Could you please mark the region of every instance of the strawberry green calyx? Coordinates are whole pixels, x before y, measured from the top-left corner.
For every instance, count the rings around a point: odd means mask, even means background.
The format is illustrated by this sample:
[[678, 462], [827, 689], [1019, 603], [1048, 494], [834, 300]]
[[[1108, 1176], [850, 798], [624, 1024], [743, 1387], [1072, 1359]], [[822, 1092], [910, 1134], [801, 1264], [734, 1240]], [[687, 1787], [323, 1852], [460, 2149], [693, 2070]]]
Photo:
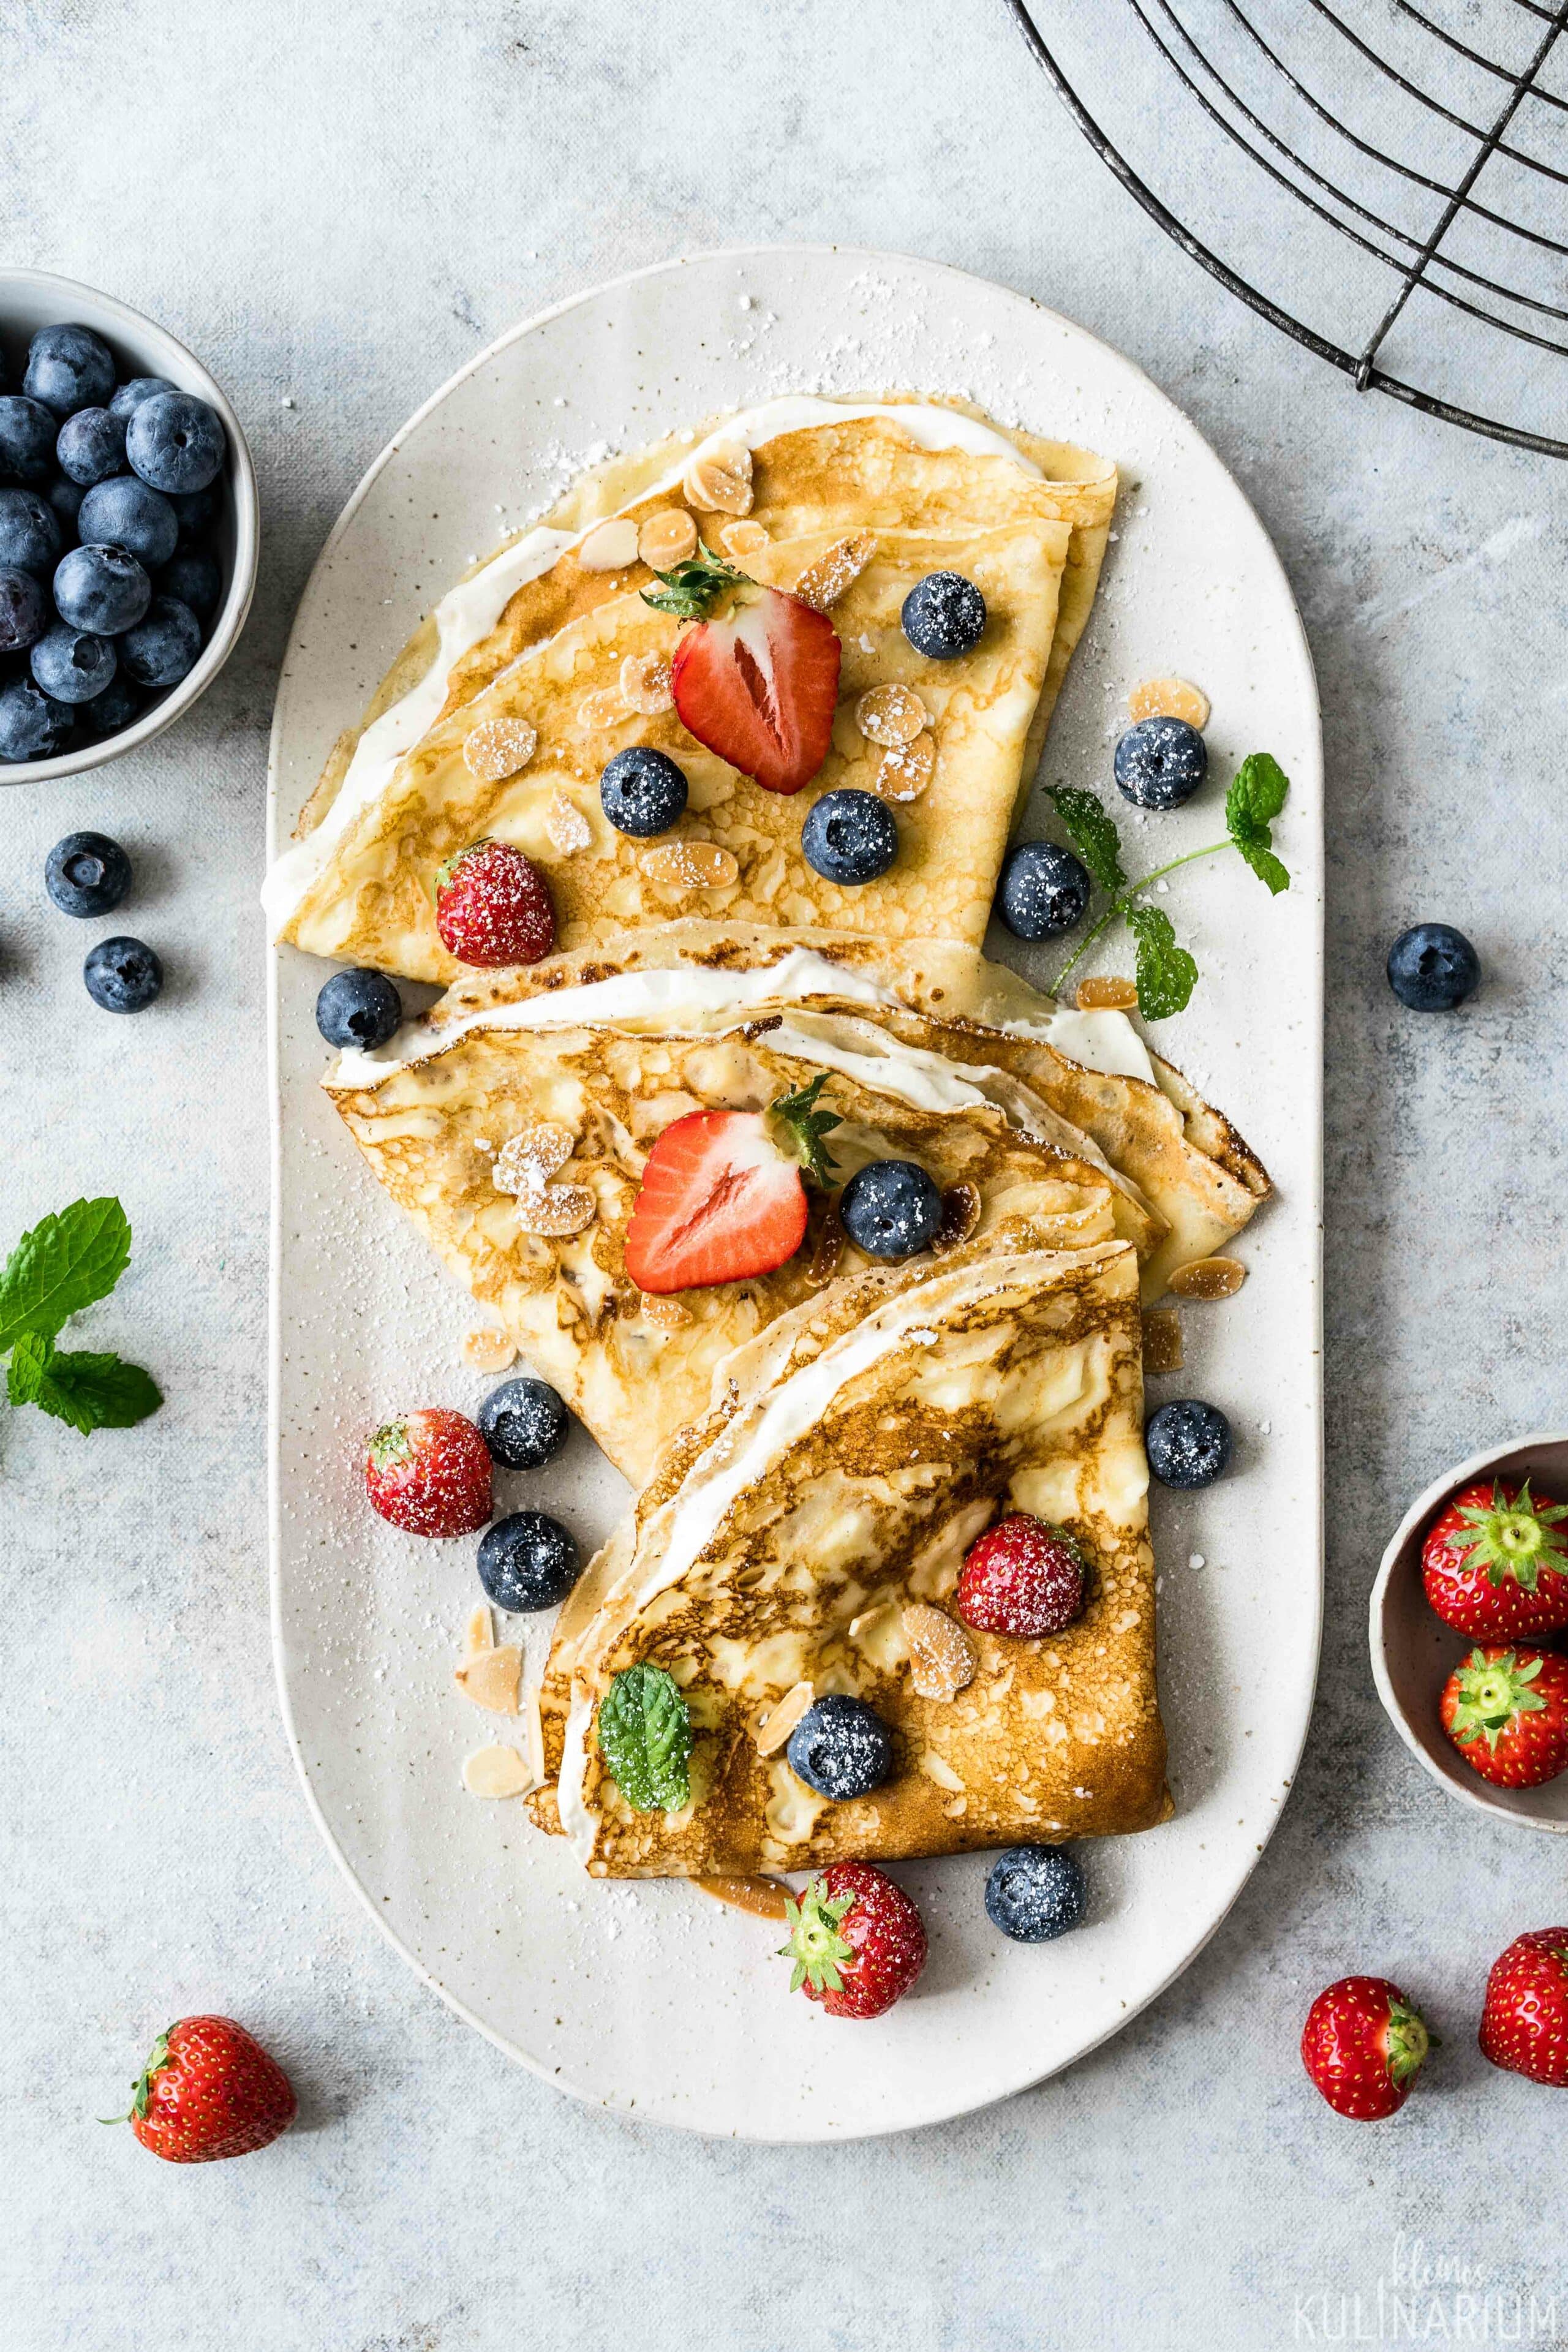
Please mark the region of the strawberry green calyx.
[[369, 1462], [377, 1472], [384, 1472], [405, 1461], [412, 1453], [412, 1444], [406, 1421], [397, 1420], [382, 1425], [374, 1434], [368, 1447]]
[[1390, 2012], [1384, 2038], [1384, 2054], [1391, 2081], [1397, 2084], [1407, 2083], [1418, 2071], [1437, 2038], [1431, 2035], [1420, 2016], [1406, 2004], [1395, 2002], [1390, 2004]]
[[656, 572], [656, 576], [664, 584], [661, 592], [642, 591], [642, 599], [654, 608], [682, 620], [705, 620], [720, 599], [742, 585], [753, 586], [748, 575], [714, 555], [705, 545], [700, 544], [696, 554], [673, 567], [668, 572]]
[[1511, 1648], [1489, 1659], [1477, 1648], [1456, 1674], [1457, 1697], [1450, 1727], [1454, 1739], [1467, 1745], [1484, 1736], [1494, 1752], [1500, 1737], [1521, 1714], [1544, 1710], [1545, 1701], [1529, 1687], [1542, 1669], [1540, 1656], [1522, 1666]]
[[477, 853], [481, 852], [491, 845], [488, 836], [469, 842], [444, 861], [437, 870], [432, 888], [432, 896], [438, 901], [442, 893], [448, 887], [466, 861]]
[[827, 1134], [842, 1122], [839, 1114], [816, 1108], [818, 1097], [829, 1074], [821, 1072], [805, 1087], [785, 1094], [770, 1105], [769, 1118], [785, 1130], [786, 1147], [818, 1183], [826, 1185], [836, 1171], [836, 1163], [824, 1140]]
[[150, 2103], [153, 2080], [161, 2070], [171, 2063], [169, 2034], [166, 2031], [157, 2037], [142, 2072], [134, 2083], [132, 2108], [124, 2115], [110, 2118], [98, 2118], [101, 2124], [114, 2125], [146, 2116]]
[[1500, 1485], [1494, 1482], [1490, 1505], [1462, 1506], [1459, 1516], [1469, 1533], [1454, 1540], [1468, 1569], [1483, 1570], [1494, 1589], [1510, 1578], [1526, 1592], [1535, 1591], [1542, 1566], [1568, 1574], [1568, 1532], [1557, 1524], [1568, 1517], [1568, 1507], [1532, 1500], [1528, 1479], [1510, 1504]]
[[790, 1936], [779, 1954], [795, 1961], [790, 1988], [792, 1993], [807, 1982], [816, 1992], [843, 1990], [842, 1964], [852, 1957], [854, 1947], [839, 1933], [840, 1924], [857, 1899], [853, 1892], [831, 1898], [825, 1894], [825, 1882], [817, 1877], [804, 1891], [798, 1901], [786, 1898], [785, 1909]]

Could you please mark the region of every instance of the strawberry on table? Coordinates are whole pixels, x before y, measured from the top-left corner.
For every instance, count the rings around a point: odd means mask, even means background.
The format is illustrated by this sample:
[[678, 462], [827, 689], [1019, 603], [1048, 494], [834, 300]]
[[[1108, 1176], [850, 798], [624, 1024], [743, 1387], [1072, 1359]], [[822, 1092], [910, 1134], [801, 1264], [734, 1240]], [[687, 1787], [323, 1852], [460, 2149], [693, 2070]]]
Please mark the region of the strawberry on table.
[[1485, 1780], [1507, 1787], [1532, 1787], [1554, 1779], [1568, 1767], [1568, 1659], [1556, 1653], [1496, 1645], [1474, 1649], [1449, 1677], [1441, 1696], [1440, 1713], [1444, 1729], [1465, 1760]]
[[425, 1536], [448, 1538], [471, 1533], [487, 1525], [492, 1515], [490, 1455], [480, 1431], [462, 1414], [447, 1408], [428, 1408], [389, 1421], [375, 1432], [367, 1449], [364, 1470], [367, 1496], [377, 1514], [405, 1531]]
[[912, 1987], [926, 1962], [928, 1946], [921, 1914], [910, 1897], [884, 1873], [866, 1862], [833, 1863], [784, 1907], [791, 1933], [780, 1954], [795, 1961], [790, 1990], [800, 1990], [835, 2016], [866, 2020], [881, 2015]]
[[1494, 1963], [1489, 1976], [1479, 2039], [1481, 2051], [1493, 2065], [1551, 2086], [1568, 2087], [1568, 1927], [1558, 1927], [1526, 1932], [1516, 1937]]
[[1428, 1603], [1448, 1624], [1475, 1640], [1498, 1642], [1538, 1638], [1568, 1627], [1568, 1534], [1559, 1523], [1568, 1517], [1568, 1508], [1531, 1494], [1528, 1479], [1518, 1488], [1498, 1482], [1472, 1484], [1453, 1497], [1428, 1531], [1422, 1549], [1423, 1580]]
[[1079, 1615], [1083, 1605], [1087, 1562], [1076, 1539], [1068, 1531], [1026, 1513], [1011, 1513], [984, 1532], [969, 1550], [961, 1573], [955, 1606], [960, 1618], [973, 1629], [1034, 1639], [1060, 1632]]
[[1301, 2056], [1308, 2074], [1329, 2105], [1340, 2115], [1357, 2120], [1377, 2120], [1392, 2116], [1404, 2105], [1432, 2041], [1424, 2021], [1390, 1979], [1354, 1975], [1335, 1981], [1320, 1993], [1309, 2011], [1301, 2039]]
[[824, 1139], [839, 1118], [816, 1107], [827, 1074], [822, 1072], [805, 1087], [782, 1097], [766, 1112], [697, 1111], [678, 1119], [659, 1136], [647, 1158], [624, 1242], [626, 1271], [639, 1289], [655, 1295], [749, 1278], [776, 1269], [790, 1258], [804, 1240], [809, 1213], [802, 1168], [824, 1184], [834, 1170]]
[[830, 747], [841, 660], [841, 644], [829, 618], [798, 596], [760, 584], [700, 546], [695, 557], [657, 575], [664, 584], [659, 592], [644, 592], [645, 602], [693, 625], [679, 640], [672, 662], [671, 689], [679, 719], [695, 739], [766, 790], [795, 794], [819, 771]]
[[533, 964], [549, 953], [556, 941], [554, 909], [544, 877], [524, 854], [512, 845], [486, 837], [467, 845], [439, 867], [436, 886], [437, 930], [449, 953], [468, 966], [483, 969]]
[[259, 2150], [278, 2137], [294, 2119], [298, 2102], [283, 2069], [244, 2028], [226, 2017], [205, 2015], [181, 2020], [160, 2035], [136, 2084], [128, 2118], [140, 2143], [167, 2161], [184, 2163], [220, 2160]]

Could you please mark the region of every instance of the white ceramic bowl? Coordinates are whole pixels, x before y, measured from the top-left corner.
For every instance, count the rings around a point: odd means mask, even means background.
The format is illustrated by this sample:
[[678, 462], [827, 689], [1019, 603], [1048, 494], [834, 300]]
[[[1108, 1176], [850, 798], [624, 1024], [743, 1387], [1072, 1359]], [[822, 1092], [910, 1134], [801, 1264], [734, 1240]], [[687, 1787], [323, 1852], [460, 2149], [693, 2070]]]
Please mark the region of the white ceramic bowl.
[[1426, 1603], [1421, 1577], [1420, 1550], [1426, 1528], [1453, 1493], [1479, 1479], [1531, 1480], [1540, 1490], [1559, 1496], [1568, 1488], [1568, 1434], [1543, 1432], [1470, 1456], [1433, 1483], [1414, 1501], [1384, 1555], [1370, 1602], [1370, 1647], [1374, 1679], [1387, 1714], [1419, 1764], [1449, 1792], [1474, 1808], [1508, 1817], [1531, 1829], [1568, 1832], [1568, 1773], [1535, 1789], [1510, 1790], [1491, 1785], [1468, 1765], [1442, 1730], [1437, 1706], [1444, 1683], [1473, 1643], [1443, 1622]]
[[118, 299], [67, 278], [26, 269], [0, 269], [0, 340], [14, 362], [39, 326], [66, 322], [82, 323], [101, 336], [114, 354], [122, 377], [156, 374], [208, 402], [223, 421], [228, 446], [224, 478], [228, 494], [212, 541], [225, 579], [222, 598], [199, 658], [187, 677], [122, 731], [47, 760], [0, 764], [0, 785], [37, 782], [88, 772], [144, 743], [174, 721], [197, 700], [221, 669], [240, 635], [254, 591], [258, 549], [258, 504], [254, 470], [240, 424], [222, 390], [189, 351], [170, 334]]

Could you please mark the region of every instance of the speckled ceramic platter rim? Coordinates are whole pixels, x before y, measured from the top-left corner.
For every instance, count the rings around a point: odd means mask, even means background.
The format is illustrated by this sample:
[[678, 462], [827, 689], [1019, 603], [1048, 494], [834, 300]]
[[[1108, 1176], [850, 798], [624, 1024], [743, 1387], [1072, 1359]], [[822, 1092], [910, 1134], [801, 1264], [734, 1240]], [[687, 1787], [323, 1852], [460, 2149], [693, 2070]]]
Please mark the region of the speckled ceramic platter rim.
[[[1185, 1312], [1188, 1370], [1152, 1394], [1207, 1393], [1231, 1412], [1239, 1440], [1233, 1475], [1203, 1496], [1155, 1495], [1163, 1681], [1177, 1815], [1158, 1832], [1088, 1849], [1091, 1915], [1078, 1934], [1036, 1950], [1006, 1944], [984, 1917], [982, 1856], [903, 1868], [932, 1929], [932, 1958], [917, 1993], [873, 2027], [839, 2024], [784, 1992], [775, 1930], [676, 1885], [594, 1884], [511, 1808], [480, 1805], [460, 1790], [460, 1759], [491, 1731], [454, 1692], [449, 1673], [475, 1591], [469, 1547], [399, 1538], [363, 1508], [353, 1465], [364, 1432], [401, 1403], [475, 1404], [488, 1384], [459, 1367], [465, 1302], [376, 1194], [316, 1085], [322, 1059], [310, 1013], [324, 969], [288, 951], [273, 959], [272, 1556], [275, 1643], [283, 1714], [317, 1822], [374, 1917], [450, 2006], [549, 2082], [632, 2115], [724, 2136], [806, 2141], [892, 2131], [960, 2114], [1029, 2086], [1100, 2043], [1173, 1980], [1215, 1929], [1261, 1853], [1289, 1789], [1310, 1712], [1321, 1617], [1321, 754], [1311, 662], [1288, 584], [1259, 522], [1200, 435], [1125, 359], [1032, 300], [932, 263], [838, 247], [783, 247], [710, 255], [638, 274], [542, 314], [492, 345], [420, 410], [368, 472], [326, 545], [295, 619], [270, 747], [272, 841], [285, 840], [334, 735], [353, 719], [415, 620], [461, 570], [557, 490], [563, 464], [789, 388], [854, 392], [901, 384], [971, 395], [998, 415], [1115, 454], [1128, 478], [1100, 603], [1059, 709], [1043, 774], [1105, 785], [1127, 688], [1157, 669], [1194, 676], [1212, 693], [1215, 782], [1177, 815], [1123, 822], [1138, 870], [1219, 835], [1220, 784], [1245, 751], [1273, 749], [1295, 786], [1279, 836], [1295, 887], [1274, 903], [1231, 856], [1182, 875], [1167, 898], [1205, 974], [1189, 1013], [1162, 1028], [1161, 1045], [1237, 1119], [1280, 1184], [1242, 1248], [1253, 1274], [1236, 1301]], [[580, 1434], [551, 1470], [503, 1483], [501, 1507], [548, 1507], [595, 1541], [619, 1508], [620, 1483]], [[1042, 982], [1049, 970], [1011, 941], [992, 942]]]

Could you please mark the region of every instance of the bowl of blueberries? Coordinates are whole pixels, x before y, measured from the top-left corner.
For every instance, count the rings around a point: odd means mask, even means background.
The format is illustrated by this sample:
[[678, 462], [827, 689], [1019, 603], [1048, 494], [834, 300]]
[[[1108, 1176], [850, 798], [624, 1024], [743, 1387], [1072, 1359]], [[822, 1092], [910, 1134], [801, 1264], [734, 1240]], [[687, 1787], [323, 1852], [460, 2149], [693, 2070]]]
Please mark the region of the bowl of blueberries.
[[0, 271], [0, 783], [39, 782], [86, 771], [146, 741], [191, 706], [216, 677], [239, 636], [252, 596], [258, 557], [258, 502], [254, 473], [239, 424], [221, 390], [182, 343], [125, 305], [75, 281], [38, 271]]

